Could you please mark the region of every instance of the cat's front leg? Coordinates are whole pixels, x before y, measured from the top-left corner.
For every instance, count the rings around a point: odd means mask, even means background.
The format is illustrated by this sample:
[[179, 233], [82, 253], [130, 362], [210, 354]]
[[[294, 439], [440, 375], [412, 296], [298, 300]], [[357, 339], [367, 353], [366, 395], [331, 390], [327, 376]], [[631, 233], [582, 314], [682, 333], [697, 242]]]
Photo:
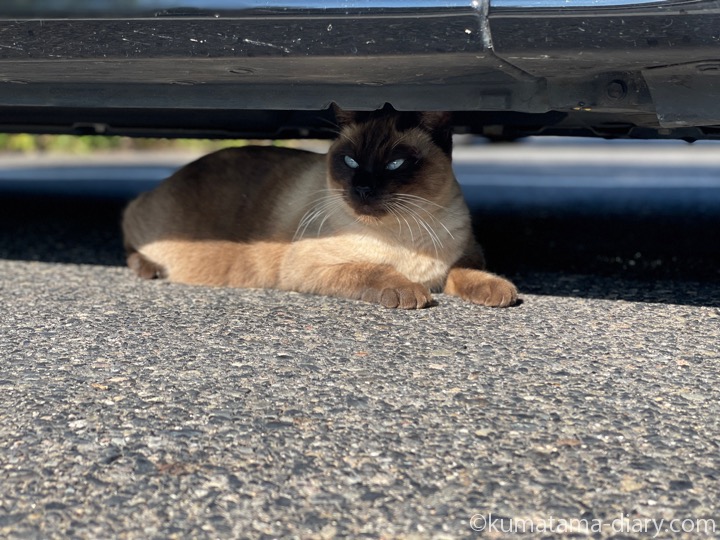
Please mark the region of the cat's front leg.
[[367, 263], [340, 263], [336, 264], [326, 264], [294, 265], [283, 269], [280, 285], [282, 289], [355, 299], [380, 304], [387, 308], [418, 309], [430, 306], [434, 302], [429, 289], [422, 284], [413, 282], [395, 270], [392, 266]]
[[449, 272], [445, 287], [444, 292], [474, 303], [492, 307], [507, 307], [515, 304], [518, 299], [518, 290], [509, 280], [485, 271], [461, 267], [453, 267]]

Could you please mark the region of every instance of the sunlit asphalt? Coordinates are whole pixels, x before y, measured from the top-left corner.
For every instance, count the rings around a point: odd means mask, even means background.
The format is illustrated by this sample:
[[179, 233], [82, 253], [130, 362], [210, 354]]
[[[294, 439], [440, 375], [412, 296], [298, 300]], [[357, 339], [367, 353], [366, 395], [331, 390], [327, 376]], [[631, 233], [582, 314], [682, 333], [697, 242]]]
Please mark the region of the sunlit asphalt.
[[150, 186], [192, 155], [0, 160], [0, 536], [8, 538], [244, 538], [414, 538], [515, 537], [524, 530], [553, 537], [572, 529], [596, 537], [710, 537], [719, 517], [720, 419], [720, 153], [717, 146], [548, 140], [510, 145], [457, 146], [456, 162], [491, 268], [514, 279], [522, 291], [522, 305], [506, 310], [479, 308], [439, 294], [437, 307], [415, 312], [383, 310], [368, 304], [288, 293], [213, 289], [137, 281], [124, 266], [118, 227], [120, 210], [131, 195]]

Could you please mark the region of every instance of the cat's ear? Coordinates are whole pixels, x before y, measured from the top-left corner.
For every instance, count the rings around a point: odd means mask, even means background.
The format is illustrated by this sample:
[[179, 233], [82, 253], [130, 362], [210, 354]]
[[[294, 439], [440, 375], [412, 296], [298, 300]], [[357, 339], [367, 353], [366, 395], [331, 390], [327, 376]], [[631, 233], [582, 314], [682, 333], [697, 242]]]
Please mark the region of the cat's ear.
[[429, 132], [434, 143], [438, 145], [449, 157], [452, 151], [452, 115], [450, 112], [438, 111], [431, 112], [424, 112], [420, 113], [420, 127]]
[[450, 129], [451, 125], [452, 115], [450, 112], [440, 111], [433, 111], [429, 112], [424, 112], [420, 113], [420, 125], [431, 133], [439, 129], [445, 130]]
[[352, 111], [346, 111], [342, 109], [334, 103], [332, 105], [333, 112], [334, 112], [337, 124], [341, 127], [348, 125], [354, 122], [356, 118], [356, 113]]

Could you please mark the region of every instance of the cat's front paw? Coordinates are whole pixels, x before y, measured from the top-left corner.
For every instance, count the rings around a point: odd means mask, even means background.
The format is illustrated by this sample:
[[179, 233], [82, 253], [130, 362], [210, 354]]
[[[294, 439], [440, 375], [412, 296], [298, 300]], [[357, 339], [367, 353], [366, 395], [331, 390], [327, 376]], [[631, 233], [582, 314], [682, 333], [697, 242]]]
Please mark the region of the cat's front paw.
[[476, 303], [491, 307], [507, 307], [516, 304], [518, 299], [518, 291], [514, 284], [508, 280], [498, 276], [493, 276], [493, 278], [474, 289], [471, 300]]
[[362, 300], [380, 304], [387, 308], [414, 309], [420, 309], [428, 307], [433, 304], [433, 300], [430, 291], [423, 285], [416, 283], [408, 283], [410, 284], [401, 285], [379, 289], [369, 289], [364, 292], [362, 296]]
[[518, 290], [509, 280], [487, 272], [468, 269], [453, 269], [450, 274], [445, 288], [445, 292], [475, 303], [491, 307], [507, 307], [516, 304], [518, 300]]

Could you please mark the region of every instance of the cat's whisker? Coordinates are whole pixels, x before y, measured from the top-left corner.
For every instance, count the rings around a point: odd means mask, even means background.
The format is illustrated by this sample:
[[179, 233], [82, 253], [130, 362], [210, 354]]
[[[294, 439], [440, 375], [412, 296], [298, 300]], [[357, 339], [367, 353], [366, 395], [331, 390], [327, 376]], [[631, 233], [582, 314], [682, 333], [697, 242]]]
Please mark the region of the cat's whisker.
[[418, 225], [420, 227], [426, 231], [432, 243], [436, 256], [438, 256], [439, 247], [438, 244], [439, 241], [437, 240], [435, 235], [432, 230], [423, 219], [415, 215], [410, 215]]
[[406, 211], [410, 212], [410, 213], [418, 218], [425, 229], [434, 241], [434, 243], [441, 248], [445, 247], [440, 237], [438, 233], [432, 225], [424, 218], [418, 213], [412, 209], [406, 207]]
[[400, 219], [397, 214], [389, 203], [383, 203], [383, 209], [394, 217], [398, 225], [398, 231], [401, 231], [402, 227], [400, 220]]
[[399, 222], [401, 217], [407, 227], [410, 234], [410, 240], [415, 246], [415, 236], [409, 222], [405, 216], [403, 216], [399, 209], [393, 209], [393, 212], [397, 217], [400, 233], [402, 233], [402, 223]]
[[322, 196], [312, 200], [305, 205], [305, 208], [309, 208], [308, 212], [312, 212], [319, 204], [332, 199], [342, 196], [342, 190], [318, 189], [312, 193], [325, 193]]
[[425, 231], [428, 237], [432, 243], [437, 256], [440, 249], [444, 249], [444, 245], [441, 239], [437, 233], [429, 223], [417, 212], [405, 204], [401, 204], [400, 206], [404, 212], [418, 224], [418, 227]]
[[327, 212], [325, 216], [320, 223], [318, 227], [317, 236], [319, 237], [321, 233], [322, 229], [322, 228], [325, 223], [331, 216], [335, 215], [340, 208], [340, 205], [334, 205], [336, 206], [330, 208], [331, 211]]
[[420, 196], [412, 194], [404, 193], [399, 193], [394, 196], [400, 199], [411, 199], [415, 200], [420, 203], [430, 205], [435, 207], [441, 210], [448, 212], [452, 215], [456, 215], [456, 212], [451, 211], [450, 209], [435, 202]]
[[299, 240], [303, 238], [307, 229], [312, 222], [323, 213], [315, 210], [311, 213], [307, 214], [299, 224], [293, 237], [293, 241]]
[[451, 231], [446, 227], [442, 221], [437, 218], [434, 214], [425, 208], [421, 205], [410, 201], [404, 201], [405, 204], [408, 204], [425, 212], [433, 221], [441, 226], [447, 233], [451, 238], [455, 238]]
[[325, 195], [312, 200], [305, 205], [307, 207], [313, 206], [322, 201], [342, 194], [344, 190], [340, 189], [334, 189], [324, 188], [326, 189], [316, 190], [310, 193], [325, 193]]
[[330, 206], [330, 205], [334, 204], [336, 196], [326, 196], [316, 200], [311, 209], [306, 212], [306, 213], [300, 221], [300, 225], [304, 224], [308, 220], [312, 221], [312, 216], [318, 212], [322, 212], [325, 208]]
[[427, 205], [431, 206], [444, 211], [451, 212], [448, 208], [424, 197], [412, 194], [406, 193], [399, 193], [394, 195], [396, 198], [408, 201], [412, 200], [420, 204]]
[[[312, 223], [325, 214], [325, 217], [321, 223], [320, 229], [329, 216], [333, 215], [340, 206], [342, 199], [341, 193], [334, 193], [323, 197], [319, 198], [316, 203], [301, 219], [298, 225], [295, 233], [293, 237], [293, 241], [302, 239]], [[320, 230], [317, 232], [319, 237]], [[328, 213], [331, 209], [332, 211]]]
[[337, 135], [341, 133], [342, 128], [336, 123], [331, 121], [331, 120], [324, 118], [320, 120], [325, 124], [332, 128], [333, 128], [333, 133]]
[[402, 207], [395, 203], [388, 203], [386, 206], [391, 213], [395, 216], [398, 223], [399, 229], [399, 233], [403, 232], [402, 231], [402, 225], [399, 218], [402, 218], [405, 222], [409, 231], [412, 243], [415, 244], [415, 240], [412, 228], [408, 221], [402, 213]]
[[312, 193], [330, 193], [343, 192], [344, 190], [340, 188], [330, 188], [326, 187], [324, 188], [311, 191], [309, 192]]
[[399, 212], [396, 203], [385, 203], [383, 206], [389, 213], [393, 215], [398, 224], [398, 230], [397, 237], [400, 238], [402, 234], [402, 223], [400, 220], [401, 217], [407, 226], [410, 233], [410, 241], [415, 245], [415, 236], [413, 235], [412, 228], [401, 212]]

